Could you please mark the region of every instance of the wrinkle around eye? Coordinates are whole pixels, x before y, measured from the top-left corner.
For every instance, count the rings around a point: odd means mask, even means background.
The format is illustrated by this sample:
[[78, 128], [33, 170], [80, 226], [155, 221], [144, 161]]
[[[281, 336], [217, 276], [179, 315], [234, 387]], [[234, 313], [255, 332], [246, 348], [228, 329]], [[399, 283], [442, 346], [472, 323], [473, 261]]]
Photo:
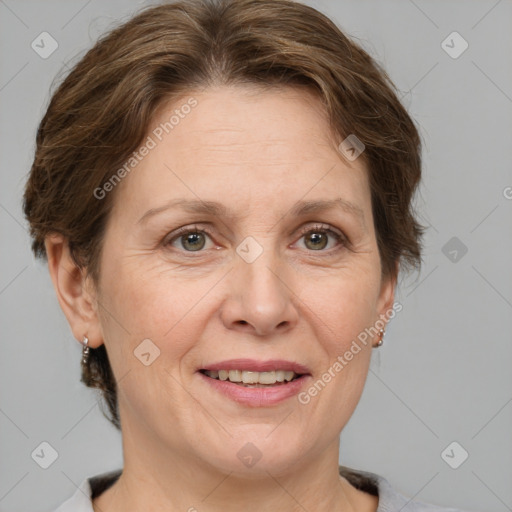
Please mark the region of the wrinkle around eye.
[[[303, 226], [299, 233], [294, 235], [295, 241], [285, 247], [292, 249], [295, 253], [292, 257], [298, 257], [301, 253], [306, 258], [334, 258], [339, 257], [341, 253], [348, 250], [352, 250], [352, 244], [350, 240], [344, 232], [328, 224], [316, 225], [313, 226], [309, 225]], [[217, 253], [212, 254], [212, 250], [219, 250], [224, 247], [217, 245], [214, 236], [209, 228], [196, 226], [186, 226], [170, 233], [164, 237], [161, 245], [170, 257], [176, 256], [179, 259], [187, 259], [192, 260], [201, 258], [208, 259]], [[311, 249], [306, 246], [306, 238], [314, 233], [319, 233], [327, 237], [333, 241], [333, 246], [327, 249], [324, 247], [317, 249]], [[187, 250], [183, 243], [183, 237], [192, 234], [200, 234], [206, 238], [206, 244], [196, 250]], [[176, 246], [181, 244], [181, 248]], [[329, 245], [329, 239], [326, 244]]]

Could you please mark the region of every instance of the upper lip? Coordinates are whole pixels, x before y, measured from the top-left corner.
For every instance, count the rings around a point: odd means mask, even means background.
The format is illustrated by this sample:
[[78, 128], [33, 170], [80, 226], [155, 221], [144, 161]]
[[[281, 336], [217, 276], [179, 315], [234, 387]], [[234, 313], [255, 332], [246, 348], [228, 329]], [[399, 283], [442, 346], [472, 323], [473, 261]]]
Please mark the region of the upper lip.
[[244, 359], [232, 359], [206, 365], [200, 370], [243, 370], [256, 372], [275, 371], [280, 370], [289, 371], [293, 371], [298, 374], [310, 374], [310, 370], [305, 366], [299, 363], [285, 360], [266, 360]]

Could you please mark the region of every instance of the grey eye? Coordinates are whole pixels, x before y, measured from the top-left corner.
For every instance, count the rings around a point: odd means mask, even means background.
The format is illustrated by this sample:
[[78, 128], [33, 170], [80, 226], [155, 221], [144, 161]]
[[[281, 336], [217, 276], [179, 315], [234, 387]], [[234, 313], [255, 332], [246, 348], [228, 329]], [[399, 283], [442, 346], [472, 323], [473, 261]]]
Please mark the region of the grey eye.
[[181, 241], [183, 247], [188, 250], [193, 251], [197, 251], [203, 249], [206, 243], [205, 234], [200, 232], [190, 232], [183, 235], [179, 238]]
[[[320, 231], [312, 231], [304, 236], [306, 248], [314, 250], [319, 250], [323, 249], [327, 246], [328, 242], [328, 237], [327, 233]], [[311, 245], [308, 245], [309, 240], [311, 243]]]

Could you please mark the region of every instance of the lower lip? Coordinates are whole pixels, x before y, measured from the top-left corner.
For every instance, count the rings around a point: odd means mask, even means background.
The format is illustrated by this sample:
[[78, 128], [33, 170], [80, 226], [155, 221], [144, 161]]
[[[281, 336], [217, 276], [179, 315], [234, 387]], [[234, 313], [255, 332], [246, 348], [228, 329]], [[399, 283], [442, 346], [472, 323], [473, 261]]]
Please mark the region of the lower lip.
[[299, 393], [301, 389], [310, 378], [310, 375], [304, 375], [290, 382], [272, 387], [247, 387], [229, 382], [211, 378], [200, 372], [198, 372], [201, 378], [209, 385], [229, 398], [241, 404], [254, 407], [260, 407], [267, 406], [279, 403]]

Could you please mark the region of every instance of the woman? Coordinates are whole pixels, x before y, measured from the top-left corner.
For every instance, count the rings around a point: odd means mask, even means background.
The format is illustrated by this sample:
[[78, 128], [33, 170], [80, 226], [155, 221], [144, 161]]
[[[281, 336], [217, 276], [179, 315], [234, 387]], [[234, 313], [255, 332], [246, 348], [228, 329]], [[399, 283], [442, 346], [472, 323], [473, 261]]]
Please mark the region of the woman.
[[338, 466], [340, 433], [354, 411], [363, 390], [372, 349], [382, 344], [386, 325], [396, 311], [394, 296], [399, 268], [419, 268], [421, 230], [410, 203], [420, 179], [420, 140], [414, 124], [400, 103], [387, 76], [364, 51], [344, 36], [327, 18], [310, 7], [284, 0], [178, 2], [147, 9], [100, 40], [69, 74], [54, 95], [38, 130], [36, 154], [26, 189], [24, 209], [31, 226], [35, 255], [46, 257], [57, 296], [75, 337], [83, 343], [83, 383], [102, 390], [113, 424], [122, 431], [124, 469], [89, 478], [58, 511], [111, 512], [149, 510], [227, 511], [232, 510], [342, 511], [449, 510], [412, 502], [393, 489], [383, 477]]

